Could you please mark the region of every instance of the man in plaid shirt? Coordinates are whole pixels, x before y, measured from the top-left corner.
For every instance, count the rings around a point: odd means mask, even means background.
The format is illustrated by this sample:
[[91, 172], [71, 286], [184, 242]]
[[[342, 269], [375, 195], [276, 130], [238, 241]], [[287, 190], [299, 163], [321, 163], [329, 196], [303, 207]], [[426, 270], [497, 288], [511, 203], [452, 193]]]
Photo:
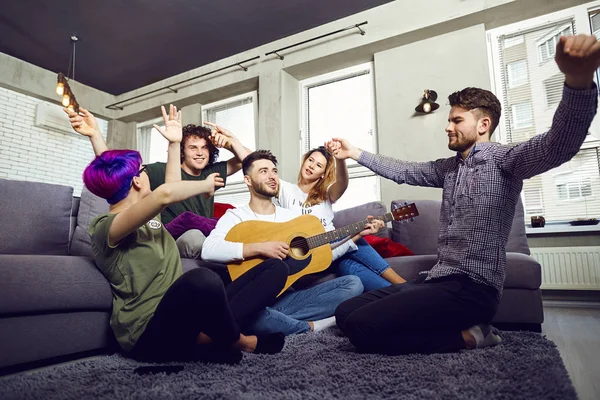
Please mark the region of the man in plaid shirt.
[[341, 304], [336, 311], [337, 324], [359, 351], [392, 354], [447, 352], [499, 344], [501, 340], [490, 324], [496, 312], [506, 274], [506, 246], [516, 206], [524, 180], [554, 168], [571, 159], [580, 149], [596, 112], [598, 92], [593, 80], [594, 72], [600, 65], [600, 44], [594, 36], [580, 35], [560, 38], [555, 59], [565, 78], [562, 100], [557, 109], [550, 130], [516, 146], [507, 146], [490, 142], [490, 138], [499, 121], [501, 110], [500, 102], [490, 91], [470, 87], [449, 96], [450, 112], [446, 129], [449, 149], [457, 152], [456, 156], [429, 162], [408, 162], [369, 153], [354, 147], [344, 139], [335, 139], [330, 149], [337, 159], [351, 158], [380, 175], [401, 184], [443, 188], [438, 245], [438, 263], [414, 282], [399, 284], [365, 293]]

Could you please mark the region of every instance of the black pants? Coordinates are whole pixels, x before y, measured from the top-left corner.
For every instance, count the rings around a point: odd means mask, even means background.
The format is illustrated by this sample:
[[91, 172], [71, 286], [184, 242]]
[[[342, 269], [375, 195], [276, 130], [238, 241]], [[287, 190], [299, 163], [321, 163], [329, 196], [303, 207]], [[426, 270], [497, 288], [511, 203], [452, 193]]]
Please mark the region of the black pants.
[[225, 287], [219, 275], [209, 268], [202, 267], [186, 272], [174, 282], [164, 295], [149, 323], [130, 354], [134, 358], [146, 361], [162, 361], [191, 360], [195, 358], [198, 336], [201, 332], [209, 336], [217, 346], [229, 347], [240, 338], [240, 326], [244, 325], [259, 311], [272, 304], [284, 285], [288, 274], [287, 266], [281, 260], [271, 259], [265, 261]]
[[377, 353], [392, 355], [415, 353], [430, 353], [451, 352], [466, 348], [461, 332], [476, 324], [490, 323], [497, 309], [496, 289], [490, 286], [476, 283], [465, 276], [456, 275], [427, 281], [422, 279], [402, 284], [398, 284], [364, 293], [339, 305], [335, 313], [338, 326], [350, 340], [359, 352]]

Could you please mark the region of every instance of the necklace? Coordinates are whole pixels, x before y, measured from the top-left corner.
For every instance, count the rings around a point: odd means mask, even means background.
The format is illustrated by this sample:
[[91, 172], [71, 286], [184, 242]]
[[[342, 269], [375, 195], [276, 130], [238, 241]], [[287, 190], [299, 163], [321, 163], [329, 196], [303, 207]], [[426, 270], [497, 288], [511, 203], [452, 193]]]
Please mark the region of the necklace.
[[[258, 220], [262, 220], [264, 221], [266, 219], [260, 218], [258, 216], [251, 207], [249, 207], [255, 216], [256, 219]], [[274, 206], [275, 210], [273, 214], [273, 217], [272, 222], [275, 222], [276, 220], [276, 212], [277, 208], [278, 207]], [[263, 215], [265, 214], [260, 214]]]

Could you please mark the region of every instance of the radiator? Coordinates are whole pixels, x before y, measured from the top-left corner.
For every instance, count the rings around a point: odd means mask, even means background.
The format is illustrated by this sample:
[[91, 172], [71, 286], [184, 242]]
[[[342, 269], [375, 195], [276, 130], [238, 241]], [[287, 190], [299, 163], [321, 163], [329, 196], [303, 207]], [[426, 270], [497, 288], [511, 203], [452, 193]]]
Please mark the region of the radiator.
[[579, 246], [575, 247], [555, 247], [533, 248], [531, 250], [532, 256], [542, 265], [542, 289], [585, 290], [600, 290], [600, 246]]

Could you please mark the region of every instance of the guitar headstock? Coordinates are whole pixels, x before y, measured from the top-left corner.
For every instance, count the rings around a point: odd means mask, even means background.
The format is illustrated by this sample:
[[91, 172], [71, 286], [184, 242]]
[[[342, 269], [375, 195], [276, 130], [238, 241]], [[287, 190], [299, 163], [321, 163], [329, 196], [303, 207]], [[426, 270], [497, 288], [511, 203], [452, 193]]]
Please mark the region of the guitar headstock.
[[394, 220], [399, 221], [412, 221], [414, 217], [419, 216], [419, 212], [415, 204], [416, 203], [406, 204], [400, 207], [395, 208], [391, 213]]

